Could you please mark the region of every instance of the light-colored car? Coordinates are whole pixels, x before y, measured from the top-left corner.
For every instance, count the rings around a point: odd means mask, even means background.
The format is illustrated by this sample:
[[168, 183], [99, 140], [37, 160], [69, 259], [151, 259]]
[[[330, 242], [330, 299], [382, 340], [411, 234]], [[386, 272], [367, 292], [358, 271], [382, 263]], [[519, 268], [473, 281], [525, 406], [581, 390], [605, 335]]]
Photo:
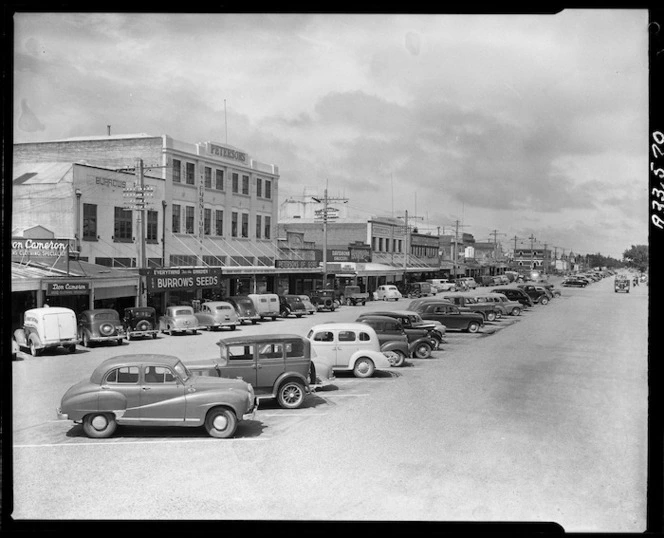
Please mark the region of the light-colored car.
[[249, 294], [248, 297], [253, 301], [260, 319], [270, 318], [274, 321], [281, 316], [279, 298], [277, 294], [265, 293], [259, 294]]
[[427, 282], [429, 282], [436, 293], [448, 291], [456, 291], [456, 284], [448, 279], [428, 279]]
[[395, 285], [380, 285], [375, 292], [375, 296], [376, 300], [382, 300], [386, 301], [391, 300], [397, 301], [402, 298], [402, 294]]
[[307, 336], [316, 354], [312, 359], [317, 368], [320, 360], [323, 364], [332, 364], [333, 371], [351, 371], [357, 377], [363, 378], [373, 376], [375, 371], [388, 368], [394, 364], [394, 358], [390, 359], [380, 351], [380, 342], [374, 329], [365, 323], [355, 322], [348, 323], [337, 322], [316, 325], [311, 328]]
[[194, 313], [200, 326], [204, 327], [208, 330], [220, 330], [224, 327], [234, 331], [239, 323], [238, 315], [233, 305], [228, 302], [222, 301], [209, 301], [200, 305], [200, 310]]
[[308, 314], [313, 315], [316, 311], [317, 310], [315, 306], [308, 295], [299, 295], [300, 298], [303, 303]]
[[76, 352], [76, 346], [79, 342], [76, 315], [72, 309], [61, 307], [45, 307], [26, 310], [23, 317], [23, 326], [14, 331], [14, 338], [20, 348], [28, 348], [32, 356], [39, 356], [44, 350], [53, 349], [62, 346], [71, 353]]
[[14, 338], [12, 338], [11, 342], [12, 346], [11, 350], [12, 360], [16, 359], [20, 349], [18, 344]]
[[197, 319], [191, 306], [168, 306], [165, 313], [159, 319], [159, 330], [163, 333], [167, 333], [171, 335], [175, 333], [185, 333], [189, 332], [196, 334], [198, 330], [202, 329]]
[[240, 380], [194, 376], [177, 357], [165, 355], [147, 354], [115, 356], [102, 362], [93, 372], [90, 378], [74, 385], [65, 393], [57, 410], [57, 417], [61, 420], [70, 420], [82, 424], [84, 433], [90, 438], [106, 438], [113, 434], [118, 424], [133, 426], [204, 426], [211, 437], [226, 438], [233, 436], [240, 420], [253, 418], [257, 403], [252, 385]]
[[510, 300], [507, 296], [501, 293], [483, 292], [477, 294], [479, 299], [489, 301], [494, 301], [497, 306], [501, 306], [505, 314], [515, 316], [520, 315], [524, 306], [519, 302]]

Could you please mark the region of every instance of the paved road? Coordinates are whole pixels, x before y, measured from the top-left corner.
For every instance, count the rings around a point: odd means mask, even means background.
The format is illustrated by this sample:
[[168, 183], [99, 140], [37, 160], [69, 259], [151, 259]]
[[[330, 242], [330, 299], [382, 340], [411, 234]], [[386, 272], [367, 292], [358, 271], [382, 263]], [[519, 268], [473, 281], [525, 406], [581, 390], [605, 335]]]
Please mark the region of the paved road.
[[[191, 429], [124, 429], [109, 440], [88, 440], [76, 425], [55, 421], [53, 411], [65, 389], [119, 349], [110, 347], [27, 359], [13, 363], [15, 519], [296, 519], [300, 520], [555, 521], [569, 532], [640, 532], [645, 529], [647, 404], [647, 287], [635, 287], [630, 294], [614, 294], [610, 278], [583, 289], [563, 289], [563, 297], [513, 318], [489, 324], [484, 334], [449, 334], [447, 345], [430, 360], [409, 360], [408, 365], [366, 380], [340, 375], [333, 386], [310, 397], [302, 409], [284, 411], [274, 404], [262, 405], [254, 421], [242, 424], [234, 440], [217, 440]], [[167, 351], [184, 357], [215, 354], [220, 333], [203, 333], [197, 336], [168, 337], [125, 345], [122, 352]], [[267, 322], [241, 331], [305, 333], [313, 322], [354, 319], [359, 312], [384, 307], [380, 302], [305, 318]]]

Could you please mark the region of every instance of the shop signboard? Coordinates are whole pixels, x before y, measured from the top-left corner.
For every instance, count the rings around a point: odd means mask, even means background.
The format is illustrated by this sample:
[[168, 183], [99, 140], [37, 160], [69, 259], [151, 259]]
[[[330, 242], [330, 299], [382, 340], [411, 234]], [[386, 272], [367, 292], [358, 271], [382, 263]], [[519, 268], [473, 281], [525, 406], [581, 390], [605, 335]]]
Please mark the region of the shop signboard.
[[47, 282], [46, 295], [49, 296], [60, 296], [83, 295], [90, 295], [90, 282], [66, 281], [59, 281], [57, 282]]
[[350, 246], [349, 253], [350, 261], [358, 263], [368, 263], [372, 261], [372, 253], [370, 245], [364, 245], [362, 246]]
[[147, 292], [154, 293], [173, 290], [192, 290], [200, 288], [211, 288], [221, 286], [222, 268], [170, 268], [168, 269], [144, 269], [140, 270], [140, 274], [146, 277]]
[[320, 268], [320, 262], [313, 260], [283, 260], [275, 259], [275, 268], [280, 269], [303, 269]]
[[55, 259], [65, 255], [68, 249], [71, 250], [69, 239], [37, 238], [22, 238], [14, 237], [11, 241], [11, 255], [12, 261], [19, 261], [27, 259], [35, 260], [44, 259], [53, 261]]

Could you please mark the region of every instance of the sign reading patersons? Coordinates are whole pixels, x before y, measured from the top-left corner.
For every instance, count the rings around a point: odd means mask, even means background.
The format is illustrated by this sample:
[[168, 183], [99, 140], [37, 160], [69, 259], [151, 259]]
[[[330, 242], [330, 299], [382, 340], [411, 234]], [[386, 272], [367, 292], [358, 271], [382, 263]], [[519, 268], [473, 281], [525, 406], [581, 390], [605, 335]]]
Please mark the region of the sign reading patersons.
[[220, 268], [177, 268], [172, 269], [150, 269], [139, 271], [146, 276], [147, 288], [149, 292], [158, 292], [179, 289], [190, 289], [216, 287], [220, 285], [222, 272]]

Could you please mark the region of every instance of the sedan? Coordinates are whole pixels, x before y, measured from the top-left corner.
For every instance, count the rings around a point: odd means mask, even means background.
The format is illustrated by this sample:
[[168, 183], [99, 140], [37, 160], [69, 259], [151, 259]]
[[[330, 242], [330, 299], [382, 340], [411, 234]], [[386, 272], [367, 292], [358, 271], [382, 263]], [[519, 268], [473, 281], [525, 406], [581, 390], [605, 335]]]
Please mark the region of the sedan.
[[220, 330], [225, 327], [234, 331], [239, 323], [239, 317], [233, 305], [228, 302], [220, 301], [210, 301], [202, 304], [199, 311], [194, 314], [200, 326], [204, 327], [208, 330]]
[[189, 306], [168, 306], [165, 313], [159, 319], [159, 328], [161, 332], [170, 334], [177, 333], [185, 333], [189, 332], [196, 334], [198, 330], [203, 328], [194, 314], [193, 308]]

